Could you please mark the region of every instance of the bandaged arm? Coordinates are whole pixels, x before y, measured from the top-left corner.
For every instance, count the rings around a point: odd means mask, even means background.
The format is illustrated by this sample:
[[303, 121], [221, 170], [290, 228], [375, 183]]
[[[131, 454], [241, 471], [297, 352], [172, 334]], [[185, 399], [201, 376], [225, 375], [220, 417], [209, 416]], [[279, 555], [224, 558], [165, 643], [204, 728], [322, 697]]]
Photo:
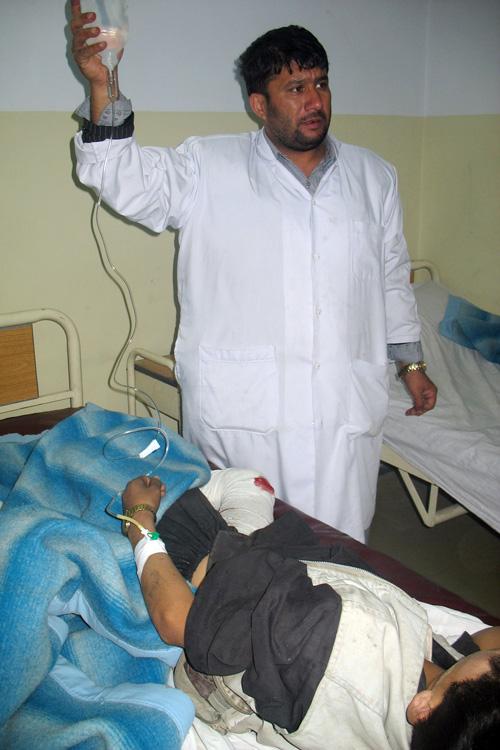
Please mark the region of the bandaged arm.
[[240, 533], [249, 534], [257, 529], [265, 527], [273, 521], [273, 511], [275, 498], [273, 489], [267, 480], [258, 473], [252, 470], [231, 468], [213, 471], [209, 482], [200, 489], [212, 505], [221, 515], [229, 526], [234, 526]]

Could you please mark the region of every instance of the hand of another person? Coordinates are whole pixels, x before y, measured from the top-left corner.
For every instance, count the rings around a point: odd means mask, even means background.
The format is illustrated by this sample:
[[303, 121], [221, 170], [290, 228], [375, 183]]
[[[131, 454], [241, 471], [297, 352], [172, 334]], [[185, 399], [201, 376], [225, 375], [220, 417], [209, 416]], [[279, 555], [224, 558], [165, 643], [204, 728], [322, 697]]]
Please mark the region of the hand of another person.
[[122, 502], [124, 511], [144, 502], [153, 509], [155, 514], [159, 507], [161, 499], [165, 494], [166, 489], [165, 485], [158, 477], [140, 476], [128, 482], [127, 486], [122, 494]]
[[88, 44], [86, 40], [91, 40], [99, 35], [100, 31], [99, 27], [84, 28], [84, 26], [95, 21], [96, 13], [82, 13], [80, 0], [71, 0], [71, 9], [72, 13], [71, 30], [73, 38], [72, 45], [73, 57], [84, 77], [92, 84], [107, 86], [108, 78], [108, 71], [102, 62], [99, 55], [107, 46], [106, 42]]
[[419, 416], [434, 408], [436, 402], [437, 392], [437, 388], [424, 372], [420, 371], [414, 371], [404, 374], [402, 378], [413, 402], [413, 406], [404, 413], [408, 416]]

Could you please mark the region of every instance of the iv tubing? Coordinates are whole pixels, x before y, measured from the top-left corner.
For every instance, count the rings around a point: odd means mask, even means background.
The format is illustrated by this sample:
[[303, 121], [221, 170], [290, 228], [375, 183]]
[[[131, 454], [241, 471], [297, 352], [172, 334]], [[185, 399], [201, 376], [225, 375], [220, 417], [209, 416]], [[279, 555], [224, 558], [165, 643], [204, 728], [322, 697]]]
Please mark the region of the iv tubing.
[[[118, 287], [123, 297], [129, 322], [129, 328], [126, 340], [113, 364], [108, 380], [108, 384], [112, 389], [115, 385], [121, 390], [129, 391], [130, 386], [120, 382], [117, 378], [118, 369], [129, 346], [133, 341], [137, 326], [137, 314], [134, 300], [130, 286], [125, 278], [116, 267], [111, 260], [99, 222], [99, 212], [101, 205], [107, 164], [113, 139], [111, 134], [104, 160], [100, 187], [97, 200], [94, 205], [91, 218], [91, 225], [105, 272]], [[169, 438], [162, 426], [158, 408], [152, 397], [140, 389], [134, 388], [134, 393], [139, 393], [145, 397], [153, 408], [156, 414], [156, 427], [142, 427], [126, 430], [110, 437], [103, 447], [103, 455], [110, 443], [120, 437], [139, 432], [154, 430], [157, 434], [162, 436], [164, 441], [164, 448], [158, 461], [146, 475], [150, 475], [157, 470], [167, 457], [169, 446]], [[108, 94], [111, 104], [112, 123], [114, 126], [115, 112], [115, 102], [117, 98], [118, 90], [115, 72], [116, 68], [108, 71]], [[115, 515], [107, 507], [106, 512]]]
[[[117, 386], [121, 389], [129, 388], [124, 383], [120, 383], [117, 378], [117, 371], [127, 348], [132, 343], [137, 327], [137, 316], [135, 304], [130, 286], [125, 278], [116, 267], [111, 260], [99, 221], [99, 213], [101, 205], [107, 164], [113, 139], [110, 135], [102, 170], [101, 183], [97, 200], [93, 208], [91, 220], [93, 233], [97, 243], [104, 269], [107, 274], [118, 287], [123, 297], [129, 322], [129, 329], [127, 338], [114, 363], [108, 379], [109, 387]], [[116, 78], [113, 71], [108, 71], [108, 92], [110, 96], [112, 111], [112, 123], [114, 123], [115, 114], [114, 110], [116, 98]]]

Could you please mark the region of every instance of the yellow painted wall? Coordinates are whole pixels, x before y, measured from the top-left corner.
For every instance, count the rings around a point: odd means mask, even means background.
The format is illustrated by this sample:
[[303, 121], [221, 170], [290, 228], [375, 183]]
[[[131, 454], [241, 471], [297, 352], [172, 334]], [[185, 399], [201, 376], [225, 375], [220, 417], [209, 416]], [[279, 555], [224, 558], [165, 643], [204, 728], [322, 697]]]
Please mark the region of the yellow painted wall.
[[[71, 140], [78, 126], [68, 113], [0, 113], [0, 146], [3, 160], [0, 175], [0, 214], [2, 230], [2, 261], [0, 271], [0, 312], [43, 306], [59, 308], [71, 316], [80, 331], [84, 368], [85, 398], [108, 408], [126, 408], [125, 395], [109, 390], [107, 380], [113, 364], [128, 335], [128, 322], [121, 294], [103, 271], [89, 222], [94, 199], [76, 183], [72, 163]], [[494, 131], [498, 126], [498, 117], [434, 118], [342, 115], [334, 118], [333, 131], [343, 140], [372, 148], [397, 166], [405, 215], [406, 234], [412, 258], [426, 256], [439, 264], [444, 282], [454, 291], [492, 310], [498, 311], [498, 258], [495, 242], [498, 233], [498, 170], [493, 166]], [[134, 344], [168, 353], [174, 339], [176, 314], [173, 291], [174, 234], [156, 236], [101, 209], [101, 225], [112, 260], [131, 284], [139, 318]], [[137, 113], [137, 138], [143, 144], [174, 145], [193, 133], [235, 132], [256, 127], [245, 114], [169, 113]], [[58, 365], [48, 360], [48, 384], [60, 378]]]
[[500, 115], [483, 115], [479, 116], [428, 117], [424, 119], [419, 254], [435, 262], [441, 271], [442, 282], [456, 294], [465, 297], [482, 308], [500, 315]]

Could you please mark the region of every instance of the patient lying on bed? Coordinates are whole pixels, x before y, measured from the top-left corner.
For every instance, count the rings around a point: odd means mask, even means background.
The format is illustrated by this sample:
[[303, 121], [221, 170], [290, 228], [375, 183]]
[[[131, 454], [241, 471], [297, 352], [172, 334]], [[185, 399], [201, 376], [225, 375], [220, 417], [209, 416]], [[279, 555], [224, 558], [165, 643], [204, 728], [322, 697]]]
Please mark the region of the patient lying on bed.
[[[139, 477], [130, 482], [123, 494], [124, 514], [131, 518], [127, 533], [134, 549], [143, 596], [156, 629], [165, 642], [184, 646], [187, 659], [182, 658], [175, 672], [175, 683], [192, 697], [198, 716], [223, 733], [254, 730], [261, 743], [278, 748], [360, 750], [364, 748], [455, 748], [491, 748], [500, 731], [500, 628], [488, 628], [470, 636], [466, 634], [453, 646], [431, 634], [424, 609], [403, 591], [365, 569], [366, 565], [341, 548], [320, 547], [308, 526], [293, 512], [271, 523], [274, 495], [266, 480], [252, 472], [216, 471], [203, 491], [191, 490], [170, 507], [156, 526], [156, 512], [165, 489], [157, 478]], [[227, 498], [215, 510], [210, 501], [222, 492]]]

